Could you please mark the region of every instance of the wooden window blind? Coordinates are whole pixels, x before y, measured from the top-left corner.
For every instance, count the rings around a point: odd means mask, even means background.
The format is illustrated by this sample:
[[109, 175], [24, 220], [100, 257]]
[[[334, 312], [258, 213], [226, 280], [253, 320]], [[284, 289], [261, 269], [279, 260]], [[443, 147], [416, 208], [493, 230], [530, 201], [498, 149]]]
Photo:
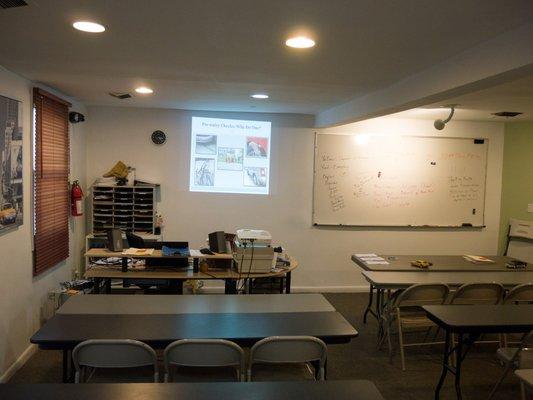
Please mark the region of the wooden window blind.
[[39, 88], [34, 88], [33, 92], [34, 118], [34, 222], [33, 226], [34, 234], [34, 276], [38, 275], [69, 257], [69, 230], [68, 226], [69, 206], [69, 136], [68, 111], [70, 104], [59, 98]]

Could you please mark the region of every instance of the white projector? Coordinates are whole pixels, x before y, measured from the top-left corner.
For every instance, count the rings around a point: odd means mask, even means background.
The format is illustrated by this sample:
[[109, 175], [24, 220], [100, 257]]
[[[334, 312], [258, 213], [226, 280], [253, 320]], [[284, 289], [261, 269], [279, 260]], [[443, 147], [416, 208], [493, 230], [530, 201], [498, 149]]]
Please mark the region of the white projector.
[[241, 244], [247, 243], [248, 244], [253, 242], [255, 246], [256, 245], [268, 246], [271, 244], [272, 238], [269, 232], [264, 230], [244, 229], [240, 229], [236, 231], [237, 237], [237, 241]]

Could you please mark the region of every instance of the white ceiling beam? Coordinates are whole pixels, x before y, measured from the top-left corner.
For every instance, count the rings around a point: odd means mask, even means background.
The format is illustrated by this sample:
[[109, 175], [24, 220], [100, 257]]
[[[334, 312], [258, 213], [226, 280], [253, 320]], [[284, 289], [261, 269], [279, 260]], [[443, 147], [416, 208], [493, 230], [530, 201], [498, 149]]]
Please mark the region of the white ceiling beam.
[[500, 35], [465, 51], [443, 62], [395, 83], [388, 87], [354, 99], [316, 114], [316, 127], [323, 127], [339, 125], [381, 116], [437, 102], [519, 78], [533, 72], [533, 22]]

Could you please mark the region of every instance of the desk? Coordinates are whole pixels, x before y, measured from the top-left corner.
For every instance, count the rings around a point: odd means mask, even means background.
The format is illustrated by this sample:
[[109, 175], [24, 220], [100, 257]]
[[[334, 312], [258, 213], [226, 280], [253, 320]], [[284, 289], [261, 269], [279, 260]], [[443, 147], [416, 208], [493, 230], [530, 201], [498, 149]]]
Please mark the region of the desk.
[[[210, 300], [198, 300], [214, 309], [199, 314], [191, 304], [194, 298], [199, 298], [204, 296], [173, 296], [172, 300], [162, 297], [160, 301], [151, 296], [129, 295], [129, 309], [138, 311], [121, 312], [126, 305], [126, 299], [113, 295], [73, 297], [58, 310], [57, 314], [44, 324], [29, 340], [33, 343], [38, 344], [41, 349], [63, 350], [63, 380], [68, 381], [70, 360], [69, 351], [82, 341], [90, 339], [135, 339], [146, 343], [155, 348], [163, 348], [173, 341], [186, 338], [209, 338], [226, 339], [245, 345], [250, 345], [268, 336], [308, 335], [318, 337], [329, 344], [346, 343], [359, 334], [331, 305], [322, 295], [290, 294], [292, 295], [261, 295], [261, 303], [256, 299], [259, 295], [247, 296], [207, 295]], [[166, 300], [172, 301], [171, 305], [159, 305]], [[105, 308], [106, 301], [111, 308]], [[146, 315], [143, 310], [151, 312]], [[116, 305], [111, 306], [116, 299]], [[72, 306], [68, 303], [73, 300]]]
[[[508, 256], [485, 256], [496, 262], [492, 263], [482, 264], [473, 263], [466, 260], [460, 255], [378, 255], [386, 260], [389, 264], [369, 264], [352, 254], [351, 258], [353, 262], [366, 271], [407, 272], [405, 271], [416, 272], [493, 272], [498, 271], [503, 272], [516, 271], [506, 267], [506, 263], [516, 259]], [[410, 262], [419, 259], [423, 259], [431, 262], [434, 264], [426, 269], [411, 266]], [[533, 267], [529, 265], [525, 269], [533, 272]]]
[[[168, 280], [178, 283], [177, 292], [181, 293], [183, 281], [188, 280], [223, 280], [225, 283], [225, 292], [229, 294], [234, 294], [237, 290], [236, 284], [238, 280], [243, 279], [268, 278], [282, 278], [280, 286], [280, 294], [285, 286], [285, 293], [290, 293], [291, 287], [292, 271], [298, 267], [298, 261], [293, 257], [289, 257], [290, 266], [280, 272], [259, 273], [239, 273], [230, 268], [217, 270], [211, 269], [206, 272], [196, 271], [193, 269], [182, 270], [178, 269], [153, 267], [142, 270], [128, 270], [125, 272], [117, 267], [107, 266], [94, 266], [87, 269], [85, 273], [84, 278], [95, 280], [95, 288], [94, 293], [98, 295], [101, 282], [104, 281], [106, 293], [110, 293], [112, 279], [131, 279]], [[86, 257], [104, 258], [107, 257], [119, 257], [126, 260], [132, 257], [124, 257], [121, 252], [112, 252], [106, 249], [91, 249], [85, 253]], [[192, 259], [231, 260], [234, 257], [230, 254], [218, 254], [214, 255], [203, 255]], [[169, 258], [182, 259], [187, 257], [177, 255], [168, 257], [160, 255], [160, 251], [156, 249], [152, 255], [140, 256], [133, 257], [142, 259], [151, 258]]]
[[[351, 260], [365, 271], [380, 272], [422, 273], [467, 272], [478, 273], [482, 272], [486, 273], [503, 272], [533, 272], [533, 267], [529, 266], [525, 269], [517, 270], [510, 269], [506, 267], [506, 263], [515, 259], [511, 257], [503, 256], [486, 256], [495, 262], [494, 263], [484, 264], [478, 264], [467, 261], [460, 255], [378, 255], [386, 260], [389, 264], [370, 264], [355, 255], [351, 255]], [[376, 311], [372, 310], [375, 287], [371, 283], [369, 291], [369, 301], [363, 317], [363, 321], [365, 324], [369, 313], [378, 319], [378, 310], [382, 295], [381, 291], [377, 289], [376, 298]], [[418, 259], [422, 259], [430, 261], [434, 264], [426, 269], [411, 266], [410, 262]]]
[[529, 271], [508, 270], [505, 272], [492, 271], [484, 273], [476, 272], [428, 272], [424, 273], [420, 272], [387, 272], [363, 271], [362, 274], [366, 280], [370, 283], [370, 287], [376, 290], [376, 305], [375, 312], [372, 310], [368, 311], [372, 304], [372, 299], [368, 304], [364, 320], [366, 320], [366, 313], [370, 312], [375, 315], [379, 323], [378, 336], [380, 339], [382, 332], [381, 318], [385, 305], [384, 292], [394, 290], [404, 289], [416, 284], [443, 283], [451, 287], [457, 287], [463, 284], [474, 283], [500, 283], [505, 287], [510, 288], [523, 283], [533, 282], [533, 271]]
[[[436, 305], [434, 306], [423, 306], [429, 318], [446, 332], [443, 360], [443, 369], [435, 391], [435, 399], [439, 399], [441, 389], [448, 372], [455, 374], [455, 386], [457, 398], [461, 400], [461, 365], [471, 346], [482, 333], [524, 333], [523, 340], [528, 332], [533, 329], [533, 305]], [[457, 334], [457, 345], [450, 349], [451, 333]], [[452, 367], [449, 363], [449, 357], [454, 351], [456, 355], [456, 366]]]
[[229, 261], [233, 260], [233, 254], [217, 253], [211, 255], [207, 254], [202, 254], [198, 252], [194, 252], [194, 255], [182, 255], [178, 254], [170, 255], [163, 255], [162, 250], [155, 249], [152, 254], [140, 255], [125, 255], [121, 252], [116, 252], [103, 248], [90, 248], [85, 254], [86, 259], [93, 258], [101, 258], [116, 257], [122, 259], [122, 271], [127, 272], [127, 261], [129, 258], [142, 259], [185, 259], [183, 258], [193, 259], [193, 266], [194, 272], [198, 272], [198, 263], [200, 259], [215, 260], [224, 260]]
[[341, 400], [384, 400], [376, 387], [372, 382], [364, 380], [350, 380], [352, 381], [302, 382], [228, 382], [206, 383], [191, 383], [101, 384], [70, 385], [56, 384], [8, 384], [0, 385], [0, 398], [8, 400], [120, 400], [131, 398], [138, 400], [173, 400], [177, 399], [198, 400], [227, 400], [252, 398], [256, 400], [298, 400], [303, 399], [326, 400], [334, 399]]

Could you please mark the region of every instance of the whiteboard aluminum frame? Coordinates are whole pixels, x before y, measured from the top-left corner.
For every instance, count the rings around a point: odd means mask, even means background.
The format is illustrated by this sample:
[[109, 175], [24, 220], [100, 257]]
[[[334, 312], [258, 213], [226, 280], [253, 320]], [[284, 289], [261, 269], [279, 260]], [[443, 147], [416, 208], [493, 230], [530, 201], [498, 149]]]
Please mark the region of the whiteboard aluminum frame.
[[[436, 139], [449, 139], [472, 140], [482, 140], [487, 144], [485, 152], [485, 170], [484, 183], [483, 204], [482, 225], [465, 224], [457, 225], [439, 225], [423, 224], [419, 225], [405, 224], [345, 224], [325, 223], [317, 222], [315, 218], [315, 198], [316, 176], [316, 165], [318, 148], [317, 141], [319, 135], [330, 136], [356, 136], [356, 134], [348, 133], [326, 133], [315, 131], [314, 146], [313, 171], [312, 200], [312, 227], [339, 227], [382, 228], [400, 228], [423, 229], [468, 229], [482, 229], [486, 227], [485, 222], [485, 213], [487, 190], [488, 154], [490, 143], [489, 138], [483, 137], [469, 137], [447, 136], [408, 135], [397, 135], [403, 137], [427, 138]], [[378, 136], [387, 136], [385, 135], [375, 135]]]

